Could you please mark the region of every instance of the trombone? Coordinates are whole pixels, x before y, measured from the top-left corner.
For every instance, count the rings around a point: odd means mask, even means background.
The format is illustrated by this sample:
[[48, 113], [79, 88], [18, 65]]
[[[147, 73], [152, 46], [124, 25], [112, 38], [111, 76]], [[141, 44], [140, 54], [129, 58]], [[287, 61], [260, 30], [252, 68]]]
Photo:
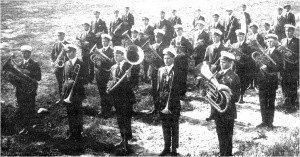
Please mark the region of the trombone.
[[[73, 84], [69, 94], [68, 97], [63, 100], [63, 102], [67, 103], [71, 103], [71, 101], [73, 93], [74, 88], [77, 81], [78, 76], [80, 71], [81, 66], [78, 64], [76, 64], [74, 68], [74, 72], [73, 76], [74, 74], [76, 75], [76, 76]], [[63, 97], [64, 98], [68, 92], [67, 93], [68, 89], [68, 87]], [[72, 75], [72, 79], [73, 77]]]

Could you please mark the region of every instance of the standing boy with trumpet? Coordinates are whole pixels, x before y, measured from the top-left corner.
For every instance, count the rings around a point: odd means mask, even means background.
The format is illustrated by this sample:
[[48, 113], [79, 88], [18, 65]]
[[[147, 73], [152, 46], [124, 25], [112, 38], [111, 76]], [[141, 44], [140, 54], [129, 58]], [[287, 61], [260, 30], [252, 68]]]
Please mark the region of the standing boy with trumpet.
[[[159, 68], [158, 73], [158, 86], [157, 91], [159, 94], [159, 100], [160, 117], [162, 121], [162, 125], [164, 140], [164, 147], [163, 151], [159, 154], [160, 156], [173, 155], [177, 155], [177, 149], [179, 146], [179, 120], [181, 107], [180, 104], [180, 98], [184, 96], [186, 91], [185, 89], [186, 83], [185, 84], [186, 77], [182, 71], [176, 66], [174, 66], [174, 61], [176, 53], [173, 48], [167, 48], [163, 51], [164, 57], [163, 57], [165, 65], [164, 67]], [[173, 147], [171, 152], [170, 147]]]

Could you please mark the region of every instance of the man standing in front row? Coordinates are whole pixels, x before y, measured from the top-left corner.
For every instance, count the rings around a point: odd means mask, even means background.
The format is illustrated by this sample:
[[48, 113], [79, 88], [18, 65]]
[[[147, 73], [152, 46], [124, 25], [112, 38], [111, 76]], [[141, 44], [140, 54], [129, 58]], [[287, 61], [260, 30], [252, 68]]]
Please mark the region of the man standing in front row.
[[[64, 70], [63, 92], [64, 92], [66, 96], [65, 98], [69, 96], [70, 93], [73, 86], [74, 86], [72, 94], [70, 97], [70, 103], [64, 101], [65, 106], [66, 104], [67, 110], [67, 114], [69, 125], [69, 129], [70, 137], [67, 139], [70, 141], [80, 142], [84, 138], [82, 137], [83, 127], [83, 120], [82, 101], [86, 98], [84, 85], [88, 83], [87, 77], [86, 77], [88, 72], [86, 66], [82, 60], [77, 58], [76, 55], [76, 46], [71, 44], [69, 44], [64, 47], [64, 49], [69, 59], [70, 60], [65, 63]], [[77, 75], [77, 80], [76, 78]]]
[[[173, 48], [168, 48], [163, 51], [164, 56], [164, 60], [165, 66], [160, 68], [158, 72], [158, 86], [157, 90], [159, 93], [159, 100], [160, 118], [162, 122], [163, 133], [164, 139], [164, 147], [163, 151], [158, 155], [162, 156], [170, 155], [177, 156], [177, 149], [179, 146], [179, 120], [181, 107], [180, 104], [180, 97], [183, 97], [185, 94], [185, 81], [186, 79], [184, 73], [174, 65], [174, 60], [176, 53]], [[170, 148], [170, 147], [172, 147], [172, 152]]]
[[[240, 80], [237, 74], [233, 72], [231, 68], [234, 61], [235, 57], [234, 55], [226, 51], [221, 51], [220, 63], [221, 69], [215, 77], [217, 80], [219, 84], [225, 85], [229, 87], [231, 91], [231, 98], [229, 102], [229, 106], [225, 112], [221, 113], [217, 111], [214, 112], [213, 117], [215, 121], [219, 144], [220, 152], [220, 156], [232, 156], [232, 142], [234, 125], [234, 121], [237, 117], [236, 105], [234, 104], [239, 100], [240, 94]], [[217, 86], [218, 90], [222, 88]]]
[[[25, 133], [23, 134], [32, 133], [32, 128], [34, 123], [36, 113], [35, 108], [35, 98], [37, 94], [36, 89], [37, 91], [38, 85], [36, 82], [36, 87], [34, 87], [34, 89], [31, 93], [27, 93], [22, 90], [18, 87], [16, 87], [16, 96], [18, 105], [18, 109], [16, 113], [16, 123], [17, 121], [19, 127], [24, 128], [18, 133], [20, 134]], [[32, 47], [27, 45], [23, 45], [25, 46], [21, 46], [21, 50], [23, 61], [19, 64], [20, 70], [21, 68], [21, 73], [28, 76], [32, 79], [36, 81], [40, 81], [41, 79], [41, 71], [40, 67], [38, 63], [31, 59]]]

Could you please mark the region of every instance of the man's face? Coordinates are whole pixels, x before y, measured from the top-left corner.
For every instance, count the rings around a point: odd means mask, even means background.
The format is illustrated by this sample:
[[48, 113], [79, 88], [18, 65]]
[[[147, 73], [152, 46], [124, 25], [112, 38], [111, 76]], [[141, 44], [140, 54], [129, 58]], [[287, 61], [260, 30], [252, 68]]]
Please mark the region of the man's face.
[[289, 8], [285, 8], [285, 12], [289, 12], [291, 10]]
[[226, 60], [222, 60], [221, 58], [220, 63], [220, 65], [222, 70], [225, 70], [231, 67], [231, 64], [232, 62]]
[[98, 12], [94, 12], [95, 18], [98, 19], [100, 15], [100, 13]]
[[264, 29], [267, 30], [271, 29], [270, 28], [270, 26], [268, 25], [264, 25]]
[[233, 11], [232, 10], [228, 10], [227, 12], [229, 16], [231, 15]]
[[124, 60], [124, 56], [123, 55], [118, 53], [114, 53], [114, 60], [118, 63], [122, 62]]
[[157, 34], [155, 36], [156, 43], [160, 43], [161, 42], [163, 37], [161, 35]]
[[285, 28], [285, 33], [288, 38], [292, 38], [294, 33], [294, 29], [290, 28]]
[[165, 13], [160, 13], [161, 19], [164, 19], [165, 17]]
[[272, 48], [275, 47], [275, 46], [277, 42], [278, 41], [272, 38], [268, 38], [270, 39], [267, 39], [267, 44], [268, 48]]
[[237, 36], [238, 41], [240, 42], [244, 41], [245, 37], [245, 35], [239, 34]]
[[242, 5], [242, 11], [245, 11], [246, 10], [246, 6], [244, 5]]
[[218, 16], [213, 16], [214, 22], [217, 22], [219, 18]]
[[144, 24], [144, 25], [148, 25], [149, 21], [146, 19], [143, 20]]
[[67, 50], [69, 51], [66, 51], [67, 56], [69, 59], [73, 59], [76, 55], [76, 51], [71, 50]]
[[176, 15], [176, 11], [172, 11], [172, 15], [175, 16]]
[[138, 32], [134, 31], [132, 33], [132, 38], [137, 38], [138, 34]]
[[253, 26], [253, 27], [250, 28], [252, 32], [252, 33], [256, 34], [257, 32], [257, 28]]
[[177, 29], [179, 28], [175, 29], [175, 31], [177, 35], [177, 36], [181, 36], [183, 31], [182, 29]]
[[126, 13], [130, 12], [129, 11], [129, 8], [125, 8]]
[[120, 13], [116, 12], [114, 13], [115, 17], [118, 17], [118, 14]]
[[29, 59], [29, 58], [31, 54], [31, 52], [27, 51], [21, 51], [23, 59], [25, 60]]
[[282, 14], [283, 10], [282, 9], [278, 9], [278, 13], [279, 15]]
[[212, 37], [213, 43], [217, 43], [220, 42], [220, 36], [215, 34], [213, 34]]
[[88, 31], [89, 29], [89, 25], [85, 24], [83, 26], [85, 31]]
[[58, 40], [62, 41], [63, 39], [64, 41], [65, 34], [58, 34], [57, 37], [58, 35]]
[[109, 45], [109, 40], [106, 38], [102, 38], [102, 44], [105, 48], [106, 47]]
[[170, 55], [164, 55], [164, 62], [166, 66], [169, 66], [173, 64], [174, 62], [174, 58], [170, 57]]
[[199, 9], [197, 12], [198, 17], [199, 16], [201, 15], [201, 11]]
[[204, 29], [205, 25], [201, 24], [198, 24], [198, 30], [200, 30]]

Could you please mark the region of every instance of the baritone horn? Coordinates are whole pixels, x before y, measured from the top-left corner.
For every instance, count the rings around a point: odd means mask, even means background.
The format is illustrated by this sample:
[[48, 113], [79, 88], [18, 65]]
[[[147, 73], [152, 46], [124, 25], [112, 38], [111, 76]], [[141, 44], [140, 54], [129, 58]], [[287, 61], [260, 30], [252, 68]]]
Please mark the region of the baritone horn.
[[[90, 55], [90, 60], [96, 65], [100, 67], [102, 62], [110, 62], [111, 60], [110, 58], [101, 51], [98, 51], [97, 46], [96, 48], [96, 43], [93, 48], [92, 48], [90, 52], [91, 56]], [[91, 54], [92, 53], [95, 52], [94, 54]]]
[[214, 75], [210, 70], [209, 63], [206, 61], [205, 61], [201, 63], [197, 66], [198, 75], [199, 73], [201, 77], [201, 82], [202, 88], [204, 88], [206, 92], [205, 98], [209, 101], [209, 102], [218, 112], [222, 113], [226, 112], [226, 111], [229, 107], [232, 93], [230, 88], [228, 86], [221, 84], [220, 85], [215, 77], [215, 76], [218, 72], [217, 71]]

